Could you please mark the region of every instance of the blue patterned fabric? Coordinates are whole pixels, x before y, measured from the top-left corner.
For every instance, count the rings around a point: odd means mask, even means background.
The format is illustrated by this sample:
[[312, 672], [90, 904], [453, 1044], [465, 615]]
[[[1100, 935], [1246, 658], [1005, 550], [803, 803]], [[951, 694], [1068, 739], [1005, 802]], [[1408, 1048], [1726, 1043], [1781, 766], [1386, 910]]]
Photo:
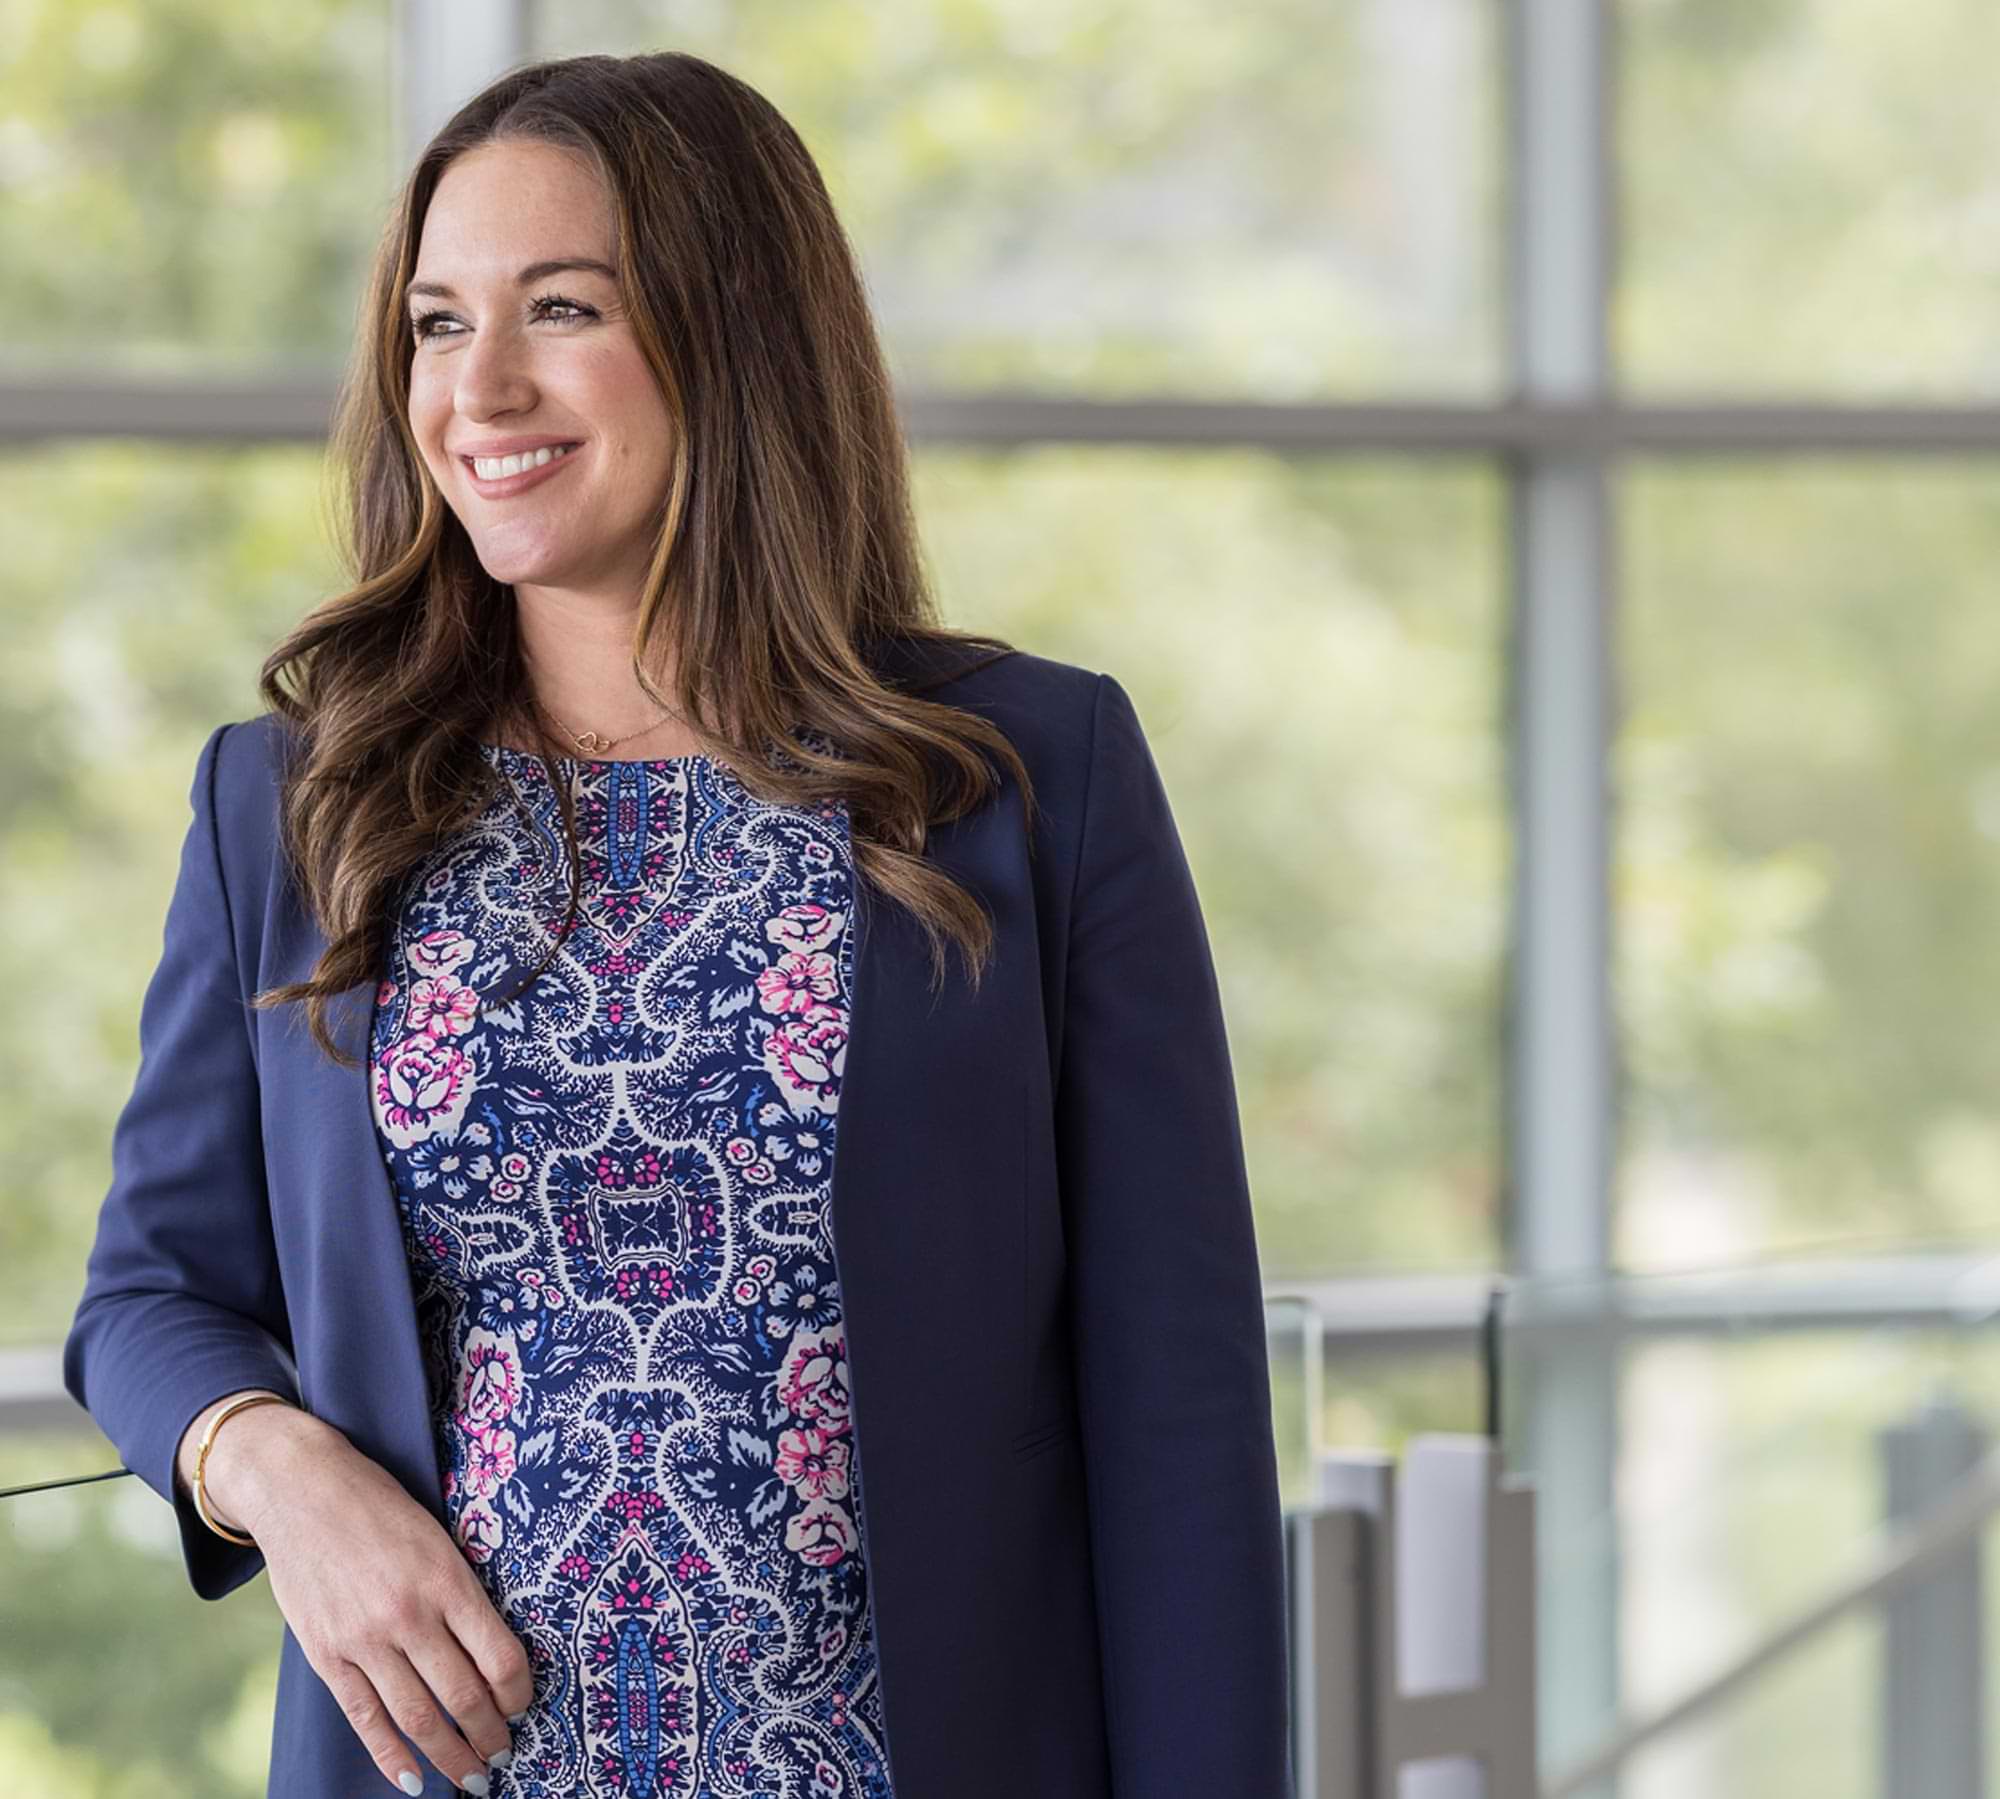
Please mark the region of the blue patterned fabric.
[[447, 1514], [462, 1552], [534, 1660], [537, 1697], [493, 1794], [890, 1799], [829, 1195], [852, 984], [852, 863], [846, 806], [768, 807], [711, 757], [558, 762], [575, 795], [583, 899], [562, 948], [521, 997], [513, 992], [547, 954], [570, 891], [557, 796], [535, 755], [483, 743], [506, 780], [480, 818], [438, 848], [406, 887], [372, 1026], [371, 1107], [410, 1253]]

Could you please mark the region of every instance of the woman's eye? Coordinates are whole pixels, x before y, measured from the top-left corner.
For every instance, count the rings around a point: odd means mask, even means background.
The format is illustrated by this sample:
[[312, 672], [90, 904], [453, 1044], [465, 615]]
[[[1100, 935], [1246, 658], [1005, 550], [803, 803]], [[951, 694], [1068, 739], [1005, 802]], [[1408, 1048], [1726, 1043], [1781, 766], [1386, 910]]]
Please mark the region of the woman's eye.
[[[541, 314], [545, 308], [564, 308], [574, 316], [557, 318], [555, 322], [565, 324], [579, 322], [583, 319], [596, 316], [592, 308], [558, 295], [544, 295], [532, 302], [531, 310]], [[412, 335], [418, 341], [445, 334], [436, 328], [449, 320], [451, 315], [438, 311], [428, 311], [413, 318], [411, 322]]]

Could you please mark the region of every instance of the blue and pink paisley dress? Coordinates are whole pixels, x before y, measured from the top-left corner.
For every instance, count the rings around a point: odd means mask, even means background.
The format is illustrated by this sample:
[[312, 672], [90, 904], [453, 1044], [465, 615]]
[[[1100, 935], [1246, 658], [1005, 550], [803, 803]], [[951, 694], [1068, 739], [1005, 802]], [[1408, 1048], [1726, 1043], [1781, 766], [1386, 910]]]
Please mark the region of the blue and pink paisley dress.
[[537, 1692], [494, 1798], [891, 1799], [829, 1196], [852, 982], [852, 862], [845, 804], [795, 809], [756, 801], [725, 764], [703, 755], [635, 762], [565, 758], [581, 852], [581, 904], [561, 947], [524, 994], [515, 990], [549, 952], [570, 891], [557, 797], [537, 756], [482, 742], [503, 780], [478, 820], [440, 845], [405, 886], [372, 1023], [371, 1105], [409, 1251], [449, 1526], [500, 1614], [529, 1648]]

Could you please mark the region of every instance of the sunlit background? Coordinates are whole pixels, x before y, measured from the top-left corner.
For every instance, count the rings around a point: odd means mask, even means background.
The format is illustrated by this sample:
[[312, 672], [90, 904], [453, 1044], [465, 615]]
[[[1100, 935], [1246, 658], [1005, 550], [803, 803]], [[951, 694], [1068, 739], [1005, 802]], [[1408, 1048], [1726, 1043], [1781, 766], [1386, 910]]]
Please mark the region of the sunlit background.
[[[910, 424], [925, 541], [949, 619], [1118, 677], [1133, 695], [1172, 795], [1218, 960], [1272, 1314], [1311, 1318], [1318, 1379], [1274, 1361], [1288, 1498], [1303, 1492], [1305, 1444], [1398, 1450], [1415, 1431], [1481, 1431], [1500, 1399], [1508, 1465], [1536, 1479], [1540, 1753], [1550, 1776], [1734, 1667], [1724, 1692], [1634, 1749], [1591, 1799], [1972, 1799], [1998, 1773], [1984, 1526], [1947, 1570], [1972, 1603], [1962, 1627], [1853, 1605], [1765, 1661], [1759, 1649], [1859, 1574], [1891, 1509], [1895, 1443], [1924, 1428], [1979, 1449], [2000, 1401], [1991, 1258], [2000, 1237], [2000, 7], [1971, 0], [773, 0], [446, 5], [444, 0], [0, 0], [0, 983], [0, 1486], [116, 1470], [118, 1457], [61, 1389], [58, 1347], [75, 1307], [204, 736], [259, 709], [254, 670], [278, 635], [341, 582], [323, 521], [322, 437], [367, 258], [408, 158], [454, 106], [512, 61], [585, 51], [694, 50], [762, 88], [814, 150], [860, 252]], [[7, 1799], [262, 1796], [280, 1631], [265, 1580], [212, 1607], [187, 1592], [169, 1509], [129, 1477], [14, 1498], [0, 1507], [0, 1762]], [[1912, 1706], [1925, 1653], [1973, 1682], [1969, 1718]], [[1489, 1389], [1480, 1322], [1496, 1276], [1506, 1288], [1502, 1393]], [[1537, 1295], [1582, 1306], [1592, 1330], [1531, 1336]]]

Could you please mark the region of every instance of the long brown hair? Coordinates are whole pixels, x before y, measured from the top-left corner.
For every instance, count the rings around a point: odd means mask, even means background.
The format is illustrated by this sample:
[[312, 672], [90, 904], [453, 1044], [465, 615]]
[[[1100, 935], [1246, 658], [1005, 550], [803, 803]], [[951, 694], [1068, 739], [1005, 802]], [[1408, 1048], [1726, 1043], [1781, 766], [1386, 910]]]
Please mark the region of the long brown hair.
[[280, 809], [284, 854], [329, 945], [308, 979], [258, 992], [256, 1007], [303, 1001], [314, 1039], [335, 1062], [358, 1067], [329, 1029], [330, 1002], [380, 974], [402, 882], [447, 833], [476, 816], [500, 778], [477, 744], [498, 719], [523, 719], [561, 804], [572, 881], [553, 956], [580, 900], [573, 803], [553, 761], [561, 750], [530, 704], [512, 588], [489, 577], [430, 475], [407, 421], [413, 341], [403, 313], [429, 203], [447, 167], [467, 150], [502, 141], [554, 144], [587, 157], [611, 195], [623, 304], [665, 399], [677, 448], [633, 637], [634, 675], [763, 801], [807, 806], [847, 800], [857, 877], [913, 913], [930, 941], [935, 984], [943, 981], [946, 939], [959, 944], [976, 989], [991, 953], [992, 925], [981, 904], [922, 855], [928, 826], [969, 812], [1001, 784], [985, 752], [1003, 759], [1021, 790], [1031, 847], [1036, 805], [1025, 765], [1003, 732], [973, 711], [925, 700], [883, 678], [873, 648], [894, 642], [997, 657], [1014, 645], [942, 625], [924, 569], [910, 500], [906, 448], [856, 260], [815, 163], [791, 125], [750, 85], [701, 58], [676, 52], [550, 60], [506, 72], [465, 105], [425, 147], [375, 254], [354, 353], [339, 388], [327, 457], [339, 504], [333, 525], [352, 588], [317, 605], [263, 663], [259, 692], [290, 730]]

